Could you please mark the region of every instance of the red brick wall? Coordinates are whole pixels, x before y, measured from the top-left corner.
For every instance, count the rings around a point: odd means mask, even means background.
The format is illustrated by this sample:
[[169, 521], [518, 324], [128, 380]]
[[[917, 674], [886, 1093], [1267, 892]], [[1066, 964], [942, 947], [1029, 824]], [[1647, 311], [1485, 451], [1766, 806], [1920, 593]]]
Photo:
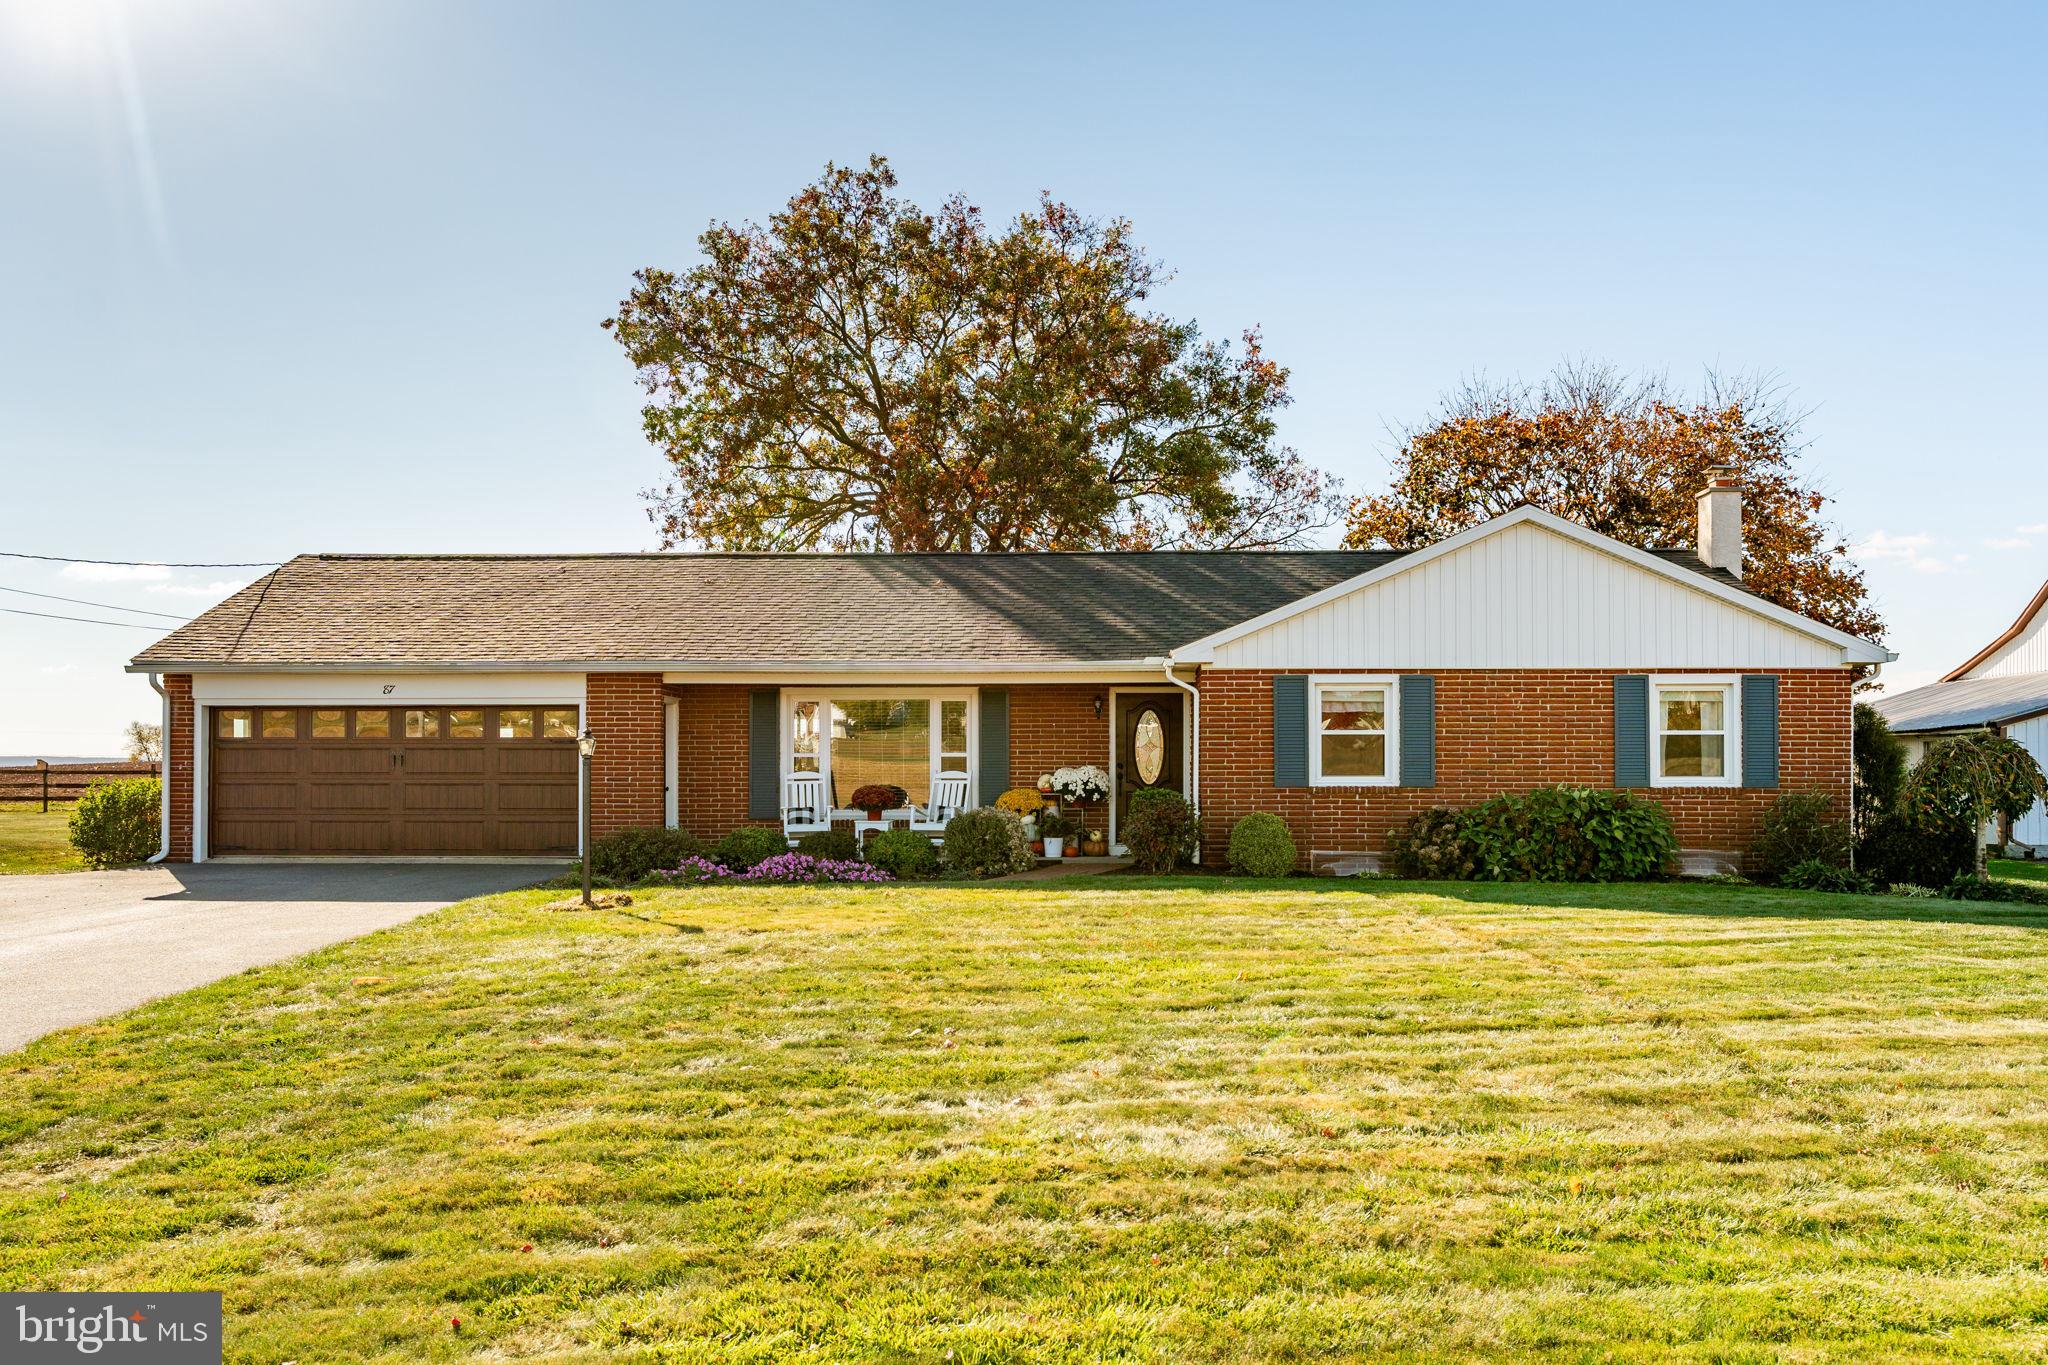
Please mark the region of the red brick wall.
[[[670, 690], [679, 700], [678, 751], [682, 779], [679, 824], [698, 838], [714, 839], [748, 821], [748, 685], [685, 685]], [[1094, 698], [1107, 698], [1107, 683], [1010, 686], [1010, 785], [1034, 785], [1038, 776], [1061, 766], [1091, 763], [1108, 768], [1108, 720], [1094, 715]], [[1106, 810], [1097, 806], [1077, 810], [1084, 822], [1096, 828], [1106, 825]], [[991, 802], [999, 792], [983, 792], [982, 799]]]
[[743, 685], [687, 685], [670, 690], [678, 699], [679, 826], [699, 839], [713, 840], [748, 822], [748, 784], [749, 688]]
[[[1459, 670], [1436, 672], [1436, 786], [1429, 788], [1275, 788], [1272, 783], [1271, 671], [1205, 671], [1201, 677], [1200, 787], [1206, 859], [1220, 860], [1231, 824], [1251, 811], [1269, 811], [1287, 819], [1301, 852], [1383, 852], [1387, 831], [1429, 805], [1472, 805], [1495, 795], [1562, 783], [1600, 787], [1613, 786], [1613, 672], [1570, 670]], [[1780, 672], [1780, 789], [1646, 789], [1643, 795], [1665, 806], [1682, 846], [1739, 853], [1751, 842], [1759, 815], [1784, 790], [1825, 790], [1847, 814], [1851, 764], [1851, 677], [1846, 669]]]
[[587, 711], [585, 723], [598, 741], [591, 772], [591, 826], [593, 838], [634, 826], [662, 825], [665, 819], [664, 748], [664, 691], [659, 673], [591, 673], [586, 680]]
[[190, 862], [193, 856], [194, 765], [193, 732], [195, 715], [191, 675], [166, 674], [160, 680], [170, 700], [169, 732], [164, 736], [165, 776], [170, 792], [170, 838], [168, 862]]
[[[1110, 767], [1108, 705], [1109, 684], [1055, 684], [1010, 687], [1010, 786], [1035, 786], [1038, 777], [1060, 767], [1093, 764], [1106, 770]], [[1107, 807], [1101, 803], [1067, 808], [1089, 828], [1108, 830]], [[1097, 698], [1104, 700], [1104, 716], [1097, 717], [1093, 707]], [[981, 800], [991, 803], [1000, 792], [982, 792]]]

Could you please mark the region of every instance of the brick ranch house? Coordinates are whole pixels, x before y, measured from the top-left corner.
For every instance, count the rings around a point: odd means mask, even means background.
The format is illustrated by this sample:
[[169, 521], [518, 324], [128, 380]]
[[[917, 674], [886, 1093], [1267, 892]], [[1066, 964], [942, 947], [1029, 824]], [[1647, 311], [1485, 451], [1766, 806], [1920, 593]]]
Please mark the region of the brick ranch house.
[[1852, 669], [1892, 659], [1884, 649], [1763, 601], [1741, 584], [1740, 492], [1722, 479], [1701, 495], [1701, 553], [1638, 550], [1527, 506], [1418, 551], [909, 554], [310, 555], [296, 558], [135, 657], [165, 698], [167, 860], [244, 856], [567, 856], [578, 849], [578, 731], [596, 737], [589, 786], [594, 834], [664, 822], [708, 839], [745, 823], [778, 824], [789, 778], [821, 780], [840, 821], [860, 781], [893, 781], [924, 806], [942, 773], [966, 773], [970, 806], [1063, 765], [1095, 764], [1113, 773], [1115, 794], [1082, 818], [1112, 837], [1133, 789], [1171, 785], [1197, 800], [1212, 860], [1234, 821], [1255, 810], [1279, 813], [1311, 863], [1376, 855], [1390, 830], [1420, 808], [1560, 783], [1639, 788], [1666, 806], [1686, 847], [1739, 856], [1761, 812], [1782, 789], [1819, 790], [1849, 802]]

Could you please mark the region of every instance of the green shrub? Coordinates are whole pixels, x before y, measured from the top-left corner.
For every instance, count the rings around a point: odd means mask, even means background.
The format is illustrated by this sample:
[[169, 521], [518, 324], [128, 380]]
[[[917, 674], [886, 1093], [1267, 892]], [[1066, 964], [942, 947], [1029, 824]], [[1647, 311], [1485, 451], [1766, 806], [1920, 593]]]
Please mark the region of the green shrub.
[[1860, 836], [1872, 829], [1877, 822], [1894, 811], [1906, 779], [1907, 759], [1906, 746], [1891, 730], [1881, 713], [1867, 703], [1857, 703], [1853, 709], [1852, 754], [1852, 818], [1855, 832]]
[[893, 829], [874, 834], [867, 847], [866, 858], [869, 863], [890, 873], [900, 880], [916, 880], [936, 876], [940, 869], [939, 852], [928, 835], [905, 829]]
[[1870, 881], [1842, 864], [1821, 858], [1807, 858], [1782, 869], [1775, 878], [1776, 884], [1786, 889], [1848, 893], [1868, 893], [1874, 889]]
[[1011, 812], [987, 807], [963, 811], [946, 823], [942, 860], [946, 870], [965, 876], [992, 877], [1030, 869], [1035, 862], [1022, 821]]
[[798, 841], [795, 851], [819, 858], [843, 861], [852, 861], [861, 859], [861, 845], [850, 830], [833, 829], [817, 831], [803, 835]]
[[1496, 798], [1464, 812], [1464, 831], [1478, 862], [1477, 877], [1488, 880], [1593, 881], [1639, 880], [1658, 877], [1679, 851], [1668, 817], [1659, 805], [1619, 791], [1561, 786]]
[[1778, 797], [1764, 814], [1750, 852], [1751, 870], [1759, 881], [1780, 884], [1789, 869], [1811, 861], [1846, 870], [1853, 842], [1848, 825], [1834, 815], [1831, 797], [1818, 792], [1788, 792]]
[[1478, 855], [1466, 832], [1463, 813], [1443, 805], [1422, 810], [1391, 832], [1388, 841], [1388, 869], [1403, 878], [1466, 880], [1478, 875]]
[[1282, 817], [1267, 813], [1253, 813], [1238, 821], [1229, 835], [1227, 856], [1230, 869], [1239, 874], [1257, 877], [1284, 877], [1294, 872], [1298, 850]]
[[1163, 788], [1144, 788], [1131, 795], [1126, 818], [1118, 831], [1137, 867], [1144, 872], [1165, 873], [1192, 861], [1200, 834], [1196, 809], [1178, 792]]
[[1882, 884], [1900, 883], [1936, 888], [1946, 886], [1959, 875], [1974, 869], [1974, 836], [1967, 828], [1946, 824], [1926, 824], [1903, 812], [1879, 818], [1867, 833], [1857, 849], [1857, 869]]
[[2018, 903], [2048, 906], [2048, 886], [2038, 886], [2016, 881], [1993, 878], [1971, 872], [1959, 875], [1943, 886], [1938, 893], [1943, 899]]
[[719, 840], [712, 855], [715, 860], [735, 873], [750, 870], [767, 859], [788, 851], [786, 836], [778, 829], [756, 826], [744, 826], [735, 829]]
[[[643, 880], [656, 871], [675, 867], [688, 857], [704, 852], [703, 842], [680, 830], [651, 826], [625, 829], [593, 840], [590, 847], [590, 868], [593, 882], [616, 886], [630, 885]], [[581, 868], [579, 863], [572, 871], [580, 881]]]
[[155, 777], [97, 782], [82, 794], [69, 820], [69, 839], [90, 867], [105, 868], [140, 862], [156, 853], [160, 845], [161, 783]]

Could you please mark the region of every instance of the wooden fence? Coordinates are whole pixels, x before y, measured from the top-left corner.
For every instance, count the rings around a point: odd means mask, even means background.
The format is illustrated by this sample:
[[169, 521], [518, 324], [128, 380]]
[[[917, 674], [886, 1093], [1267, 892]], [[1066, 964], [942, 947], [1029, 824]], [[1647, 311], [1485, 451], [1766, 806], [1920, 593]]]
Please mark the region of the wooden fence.
[[47, 811], [51, 803], [75, 801], [94, 782], [100, 781], [160, 776], [157, 762], [124, 762], [52, 765], [40, 761], [32, 766], [0, 767], [0, 804], [11, 802], [39, 802], [42, 810]]

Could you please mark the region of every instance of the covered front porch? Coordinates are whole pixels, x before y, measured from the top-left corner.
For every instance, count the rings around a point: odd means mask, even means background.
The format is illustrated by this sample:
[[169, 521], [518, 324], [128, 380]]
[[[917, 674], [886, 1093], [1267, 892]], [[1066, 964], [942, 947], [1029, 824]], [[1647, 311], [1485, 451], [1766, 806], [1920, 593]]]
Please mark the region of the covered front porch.
[[[752, 680], [665, 675], [669, 823], [707, 840], [746, 824], [777, 824], [793, 837], [823, 829], [913, 828], [937, 835], [957, 810], [992, 804], [1007, 790], [1032, 787], [1061, 768], [1094, 766], [1109, 776], [1109, 790], [1097, 800], [1062, 801], [1063, 812], [1110, 847], [1130, 792], [1145, 786], [1167, 786], [1192, 794], [1196, 705], [1192, 686], [1169, 684], [1160, 672], [1075, 677], [875, 677], [870, 675]], [[877, 806], [878, 791], [901, 797]]]

